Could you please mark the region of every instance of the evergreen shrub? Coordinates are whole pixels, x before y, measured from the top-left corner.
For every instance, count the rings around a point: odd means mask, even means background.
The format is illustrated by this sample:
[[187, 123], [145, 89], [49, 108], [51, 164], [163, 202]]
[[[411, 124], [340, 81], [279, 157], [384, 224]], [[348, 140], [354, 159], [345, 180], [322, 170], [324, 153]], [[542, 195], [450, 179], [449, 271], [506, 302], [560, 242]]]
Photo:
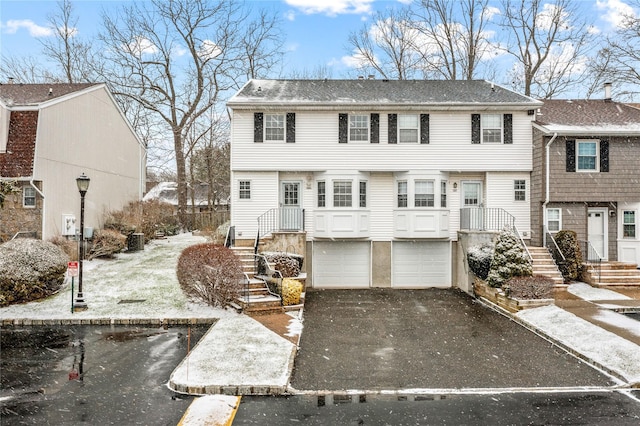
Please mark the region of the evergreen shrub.
[[487, 280], [489, 286], [499, 288], [510, 278], [516, 276], [531, 276], [533, 271], [531, 262], [524, 248], [515, 233], [509, 230], [503, 230], [500, 233], [495, 244], [494, 254]]
[[566, 283], [577, 279], [581, 273], [583, 260], [581, 249], [578, 241], [576, 232], [571, 230], [561, 230], [554, 236], [559, 249], [565, 258], [565, 262], [558, 265]]
[[480, 245], [469, 247], [467, 255], [467, 260], [470, 270], [479, 278], [483, 280], [487, 280], [491, 264], [494, 251], [494, 245], [486, 243]]

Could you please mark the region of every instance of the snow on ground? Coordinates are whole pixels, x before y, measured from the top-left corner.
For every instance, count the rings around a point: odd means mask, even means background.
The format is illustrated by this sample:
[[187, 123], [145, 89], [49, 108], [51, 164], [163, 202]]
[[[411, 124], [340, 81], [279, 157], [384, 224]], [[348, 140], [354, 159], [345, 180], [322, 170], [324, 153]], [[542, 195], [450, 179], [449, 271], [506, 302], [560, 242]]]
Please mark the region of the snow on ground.
[[606, 289], [593, 287], [586, 283], [579, 282], [569, 285], [567, 289], [568, 292], [585, 300], [591, 301], [604, 300], [629, 300], [631, 298], [620, 293]]
[[640, 381], [640, 346], [584, 320], [554, 305], [524, 310], [516, 314], [520, 319], [540, 330], [545, 334], [575, 351], [619, 374], [631, 383]]
[[620, 313], [615, 312], [606, 310], [600, 310], [597, 314], [593, 316], [593, 319], [609, 324], [618, 328], [624, 329], [632, 334], [640, 337], [640, 321], [635, 320], [624, 315]]

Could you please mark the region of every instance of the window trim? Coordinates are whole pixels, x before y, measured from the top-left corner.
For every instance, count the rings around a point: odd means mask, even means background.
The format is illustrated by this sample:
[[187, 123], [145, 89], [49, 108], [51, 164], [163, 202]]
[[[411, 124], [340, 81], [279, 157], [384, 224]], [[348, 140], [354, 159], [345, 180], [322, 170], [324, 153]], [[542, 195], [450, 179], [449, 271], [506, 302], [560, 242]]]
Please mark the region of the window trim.
[[[29, 186], [25, 186], [24, 185], [22, 193], [23, 191], [22, 204], [23, 208], [35, 208], [37, 205], [37, 193], [35, 189], [33, 187]], [[33, 199], [33, 203], [27, 203], [28, 198], [29, 200]], [[31, 194], [33, 195], [27, 195], [27, 191]]]
[[[547, 229], [550, 233], [554, 233], [558, 232], [563, 229], [562, 228], [562, 208], [548, 208], [546, 209], [545, 220], [546, 221], [545, 225]], [[550, 211], [557, 211], [558, 213], [558, 218], [553, 220], [554, 222], [558, 221], [558, 229], [556, 230], [552, 230], [549, 225], [551, 221], [549, 215]]]
[[250, 200], [251, 198], [251, 180], [239, 180], [238, 183], [238, 199], [241, 200]]
[[[486, 113], [480, 115], [480, 128], [481, 144], [504, 144], [504, 118], [503, 114], [495, 113]], [[499, 137], [499, 141], [485, 141], [485, 130], [498, 130]], [[485, 118], [489, 117], [498, 117], [500, 122], [500, 127], [489, 127], [485, 128]]]
[[[348, 114], [348, 142], [353, 143], [368, 143], [370, 140], [371, 122], [369, 114]], [[355, 119], [357, 117], [364, 117], [366, 121], [366, 127], [354, 127], [352, 124], [352, 119]], [[352, 136], [352, 130], [359, 130], [364, 132], [365, 139], [354, 139]]]
[[[576, 172], [583, 173], [593, 173], [600, 172], [600, 140], [594, 139], [579, 139], [575, 141], [575, 168]], [[595, 144], [595, 157], [594, 168], [590, 169], [580, 168], [580, 144]]]
[[[408, 180], [397, 180], [396, 189], [396, 202], [397, 208], [408, 208]], [[402, 192], [401, 189], [401, 185], [403, 185]]]
[[366, 208], [367, 206], [367, 198], [368, 188], [367, 181], [365, 180], [360, 180], [359, 183], [359, 208]]
[[[420, 139], [421, 137], [420, 114], [397, 114], [397, 144], [420, 144], [421, 140]], [[402, 141], [401, 134], [401, 130], [415, 130], [415, 141]], [[401, 117], [412, 117], [415, 119], [416, 123], [415, 127], [406, 127], [401, 125]]]
[[[286, 114], [282, 113], [265, 113], [263, 121], [264, 129], [264, 142], [284, 142], [286, 139]], [[269, 130], [277, 130], [279, 134], [281, 130], [282, 137], [277, 138], [270, 138]], [[277, 117], [277, 121], [281, 123], [281, 127], [272, 127], [269, 125], [273, 123], [272, 117]]]
[[[413, 193], [414, 203], [414, 208], [431, 208], [435, 207], [435, 181], [432, 179], [415, 179], [413, 182], [414, 189]], [[427, 190], [430, 185], [431, 192], [418, 193], [418, 186], [423, 183], [427, 185]], [[418, 200], [427, 202], [425, 205], [418, 205]]]
[[447, 208], [447, 180], [441, 180], [440, 189], [440, 208]]
[[[638, 235], [637, 231], [638, 227], [638, 215], [636, 210], [623, 210], [622, 231], [622, 238], [625, 239], [633, 240], [637, 239]], [[632, 213], [634, 221], [631, 223], [625, 223], [627, 213]], [[626, 226], [632, 227], [633, 231], [633, 235], [626, 235]]]
[[[325, 208], [326, 206], [327, 191], [326, 190], [326, 181], [322, 180], [316, 182], [316, 203], [318, 208]], [[322, 192], [321, 189], [321, 183], [322, 185]]]
[[[346, 208], [350, 209], [353, 208], [353, 180], [345, 179], [333, 179], [332, 184], [333, 208]], [[348, 192], [341, 193], [336, 191], [336, 184], [346, 184], [341, 188], [348, 188]], [[337, 197], [341, 197], [339, 196], [344, 196], [344, 205], [338, 205], [343, 203], [337, 203]]]
[[[526, 202], [526, 179], [515, 179], [514, 182], [514, 201], [517, 202]], [[520, 183], [522, 183], [522, 187], [517, 186]]]

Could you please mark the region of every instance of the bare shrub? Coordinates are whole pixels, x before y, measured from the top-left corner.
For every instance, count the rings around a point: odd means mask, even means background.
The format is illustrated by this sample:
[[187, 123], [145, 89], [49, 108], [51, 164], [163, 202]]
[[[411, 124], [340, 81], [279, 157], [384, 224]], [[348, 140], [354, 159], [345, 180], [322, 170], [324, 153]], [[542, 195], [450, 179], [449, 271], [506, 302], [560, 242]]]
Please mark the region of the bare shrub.
[[181, 254], [178, 261], [177, 271], [178, 280], [182, 289], [187, 295], [201, 299], [211, 306], [225, 307], [236, 298], [239, 293], [243, 276], [242, 266], [239, 258], [229, 249], [220, 245], [209, 243], [205, 243], [187, 247]]
[[170, 204], [161, 202], [157, 200], [141, 201], [131, 202], [121, 210], [108, 213], [105, 219], [105, 229], [110, 229], [118, 231], [126, 236], [135, 232], [143, 233], [145, 237], [145, 242], [155, 238], [157, 232], [167, 235], [174, 235], [178, 233], [180, 229], [177, 216], [174, 213], [174, 209]]
[[100, 258], [112, 258], [117, 253], [123, 251], [126, 246], [126, 237], [119, 232], [114, 230], [105, 229], [97, 231], [93, 239], [93, 243], [88, 256], [89, 259]]
[[554, 282], [550, 277], [543, 275], [536, 275], [532, 276], [521, 276], [510, 278], [503, 287], [510, 297], [521, 299], [547, 299], [553, 297], [553, 290]]
[[78, 241], [66, 238], [60, 235], [56, 235], [58, 236], [51, 237], [48, 241], [61, 248], [69, 258], [70, 261], [77, 261], [79, 256], [79, 250]]
[[269, 263], [273, 263], [275, 269], [279, 271], [283, 278], [292, 277], [297, 277], [300, 273], [302, 261], [302, 256], [292, 254], [284, 252], [263, 252], [262, 254]]
[[61, 248], [50, 242], [32, 239], [15, 239], [0, 245], [0, 307], [16, 303], [22, 303], [46, 297], [58, 291], [63, 284], [69, 258]]

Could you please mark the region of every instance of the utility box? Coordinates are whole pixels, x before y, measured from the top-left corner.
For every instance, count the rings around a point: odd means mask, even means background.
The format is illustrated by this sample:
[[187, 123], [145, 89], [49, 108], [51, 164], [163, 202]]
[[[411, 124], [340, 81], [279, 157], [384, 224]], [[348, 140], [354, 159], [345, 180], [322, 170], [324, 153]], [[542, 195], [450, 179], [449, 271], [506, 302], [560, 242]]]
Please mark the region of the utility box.
[[127, 241], [127, 248], [129, 252], [144, 250], [144, 233], [133, 233], [128, 236]]

